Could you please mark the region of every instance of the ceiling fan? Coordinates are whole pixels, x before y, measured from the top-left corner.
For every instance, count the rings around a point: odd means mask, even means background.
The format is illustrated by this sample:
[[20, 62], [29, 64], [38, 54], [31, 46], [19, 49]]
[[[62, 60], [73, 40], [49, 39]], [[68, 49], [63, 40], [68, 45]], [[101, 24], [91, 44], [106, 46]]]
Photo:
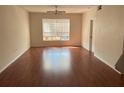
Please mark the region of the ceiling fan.
[[52, 14], [59, 15], [67, 13], [64, 11], [60, 11], [58, 10], [58, 6], [57, 5], [53, 6], [55, 7], [55, 10], [53, 11], [47, 11], [47, 14]]

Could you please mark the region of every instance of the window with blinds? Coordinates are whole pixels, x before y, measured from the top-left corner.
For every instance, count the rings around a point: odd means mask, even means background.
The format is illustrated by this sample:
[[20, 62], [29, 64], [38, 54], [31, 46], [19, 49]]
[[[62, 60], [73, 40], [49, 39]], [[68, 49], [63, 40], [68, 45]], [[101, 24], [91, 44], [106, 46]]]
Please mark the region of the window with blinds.
[[46, 41], [66, 41], [70, 39], [70, 20], [68, 19], [44, 19], [42, 20], [43, 28], [43, 40]]

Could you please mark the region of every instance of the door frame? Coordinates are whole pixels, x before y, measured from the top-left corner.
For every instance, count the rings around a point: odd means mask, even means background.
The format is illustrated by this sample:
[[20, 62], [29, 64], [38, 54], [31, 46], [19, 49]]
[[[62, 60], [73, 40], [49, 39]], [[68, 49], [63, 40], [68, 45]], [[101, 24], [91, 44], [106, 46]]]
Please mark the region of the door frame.
[[94, 20], [91, 19], [90, 22], [90, 27], [89, 40], [89, 51], [93, 53], [93, 26]]

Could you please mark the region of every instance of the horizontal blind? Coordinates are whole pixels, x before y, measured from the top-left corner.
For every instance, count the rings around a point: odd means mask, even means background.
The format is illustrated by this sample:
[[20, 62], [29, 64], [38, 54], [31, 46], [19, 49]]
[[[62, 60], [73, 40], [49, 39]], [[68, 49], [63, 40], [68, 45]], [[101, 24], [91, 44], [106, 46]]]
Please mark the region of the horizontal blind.
[[70, 20], [68, 19], [44, 19], [42, 20], [43, 24], [43, 40], [47, 41], [60, 40], [69, 40], [70, 30]]

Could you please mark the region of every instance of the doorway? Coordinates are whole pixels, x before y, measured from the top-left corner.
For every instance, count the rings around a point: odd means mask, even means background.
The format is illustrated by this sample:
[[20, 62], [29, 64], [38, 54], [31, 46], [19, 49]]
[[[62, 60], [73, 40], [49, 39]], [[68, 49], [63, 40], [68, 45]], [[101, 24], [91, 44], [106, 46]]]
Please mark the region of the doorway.
[[90, 20], [90, 29], [89, 42], [89, 51], [92, 52], [93, 52], [93, 45], [92, 47], [93, 43], [93, 20]]

